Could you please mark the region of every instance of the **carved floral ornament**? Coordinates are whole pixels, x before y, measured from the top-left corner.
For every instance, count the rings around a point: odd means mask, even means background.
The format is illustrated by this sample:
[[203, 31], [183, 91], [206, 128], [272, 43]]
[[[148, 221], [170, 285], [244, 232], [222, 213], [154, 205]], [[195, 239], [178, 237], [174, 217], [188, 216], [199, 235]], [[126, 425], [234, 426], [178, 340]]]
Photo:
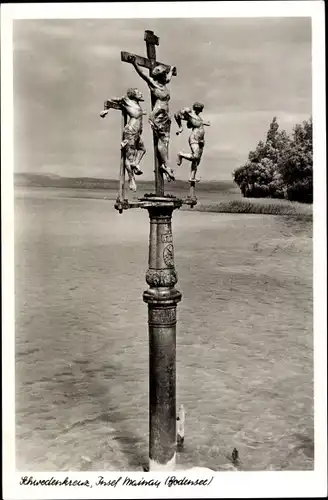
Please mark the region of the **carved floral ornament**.
[[146, 274], [146, 280], [147, 284], [151, 287], [173, 287], [177, 283], [178, 279], [175, 269], [165, 269], [163, 270], [149, 269]]
[[164, 249], [163, 253], [163, 257], [165, 264], [169, 267], [174, 267], [174, 249], [172, 244], [168, 244]]

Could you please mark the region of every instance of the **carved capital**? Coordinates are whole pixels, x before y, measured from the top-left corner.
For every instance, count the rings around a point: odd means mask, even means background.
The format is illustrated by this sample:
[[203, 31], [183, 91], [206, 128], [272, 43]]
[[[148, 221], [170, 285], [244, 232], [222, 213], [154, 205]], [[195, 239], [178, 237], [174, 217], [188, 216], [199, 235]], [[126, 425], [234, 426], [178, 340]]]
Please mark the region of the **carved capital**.
[[177, 274], [175, 269], [165, 269], [163, 270], [149, 269], [146, 274], [146, 281], [150, 287], [174, 287], [178, 280]]

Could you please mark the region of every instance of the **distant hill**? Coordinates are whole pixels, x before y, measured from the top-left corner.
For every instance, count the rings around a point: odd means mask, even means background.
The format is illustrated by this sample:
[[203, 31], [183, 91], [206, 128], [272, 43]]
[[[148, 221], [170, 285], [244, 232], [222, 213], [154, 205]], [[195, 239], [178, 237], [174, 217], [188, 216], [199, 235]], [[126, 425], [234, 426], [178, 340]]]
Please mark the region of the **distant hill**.
[[[93, 189], [116, 190], [118, 189], [118, 181], [119, 180], [87, 177], [79, 177], [75, 178], [67, 177], [62, 177], [58, 175], [29, 173], [14, 173], [14, 185], [18, 187], [41, 187], [85, 189]], [[235, 187], [232, 181], [221, 181], [205, 182], [206, 181], [200, 183], [197, 187], [199, 191], [215, 192], [218, 191], [225, 191]], [[145, 191], [154, 192], [154, 181], [141, 181], [139, 177], [138, 182], [138, 188]], [[187, 181], [178, 180], [170, 184], [170, 191], [179, 191], [186, 188]]]
[[51, 187], [66, 188], [97, 189], [117, 189], [117, 181], [113, 180], [84, 177], [78, 178], [62, 177], [58, 175], [27, 173], [14, 173], [14, 185], [24, 187]]

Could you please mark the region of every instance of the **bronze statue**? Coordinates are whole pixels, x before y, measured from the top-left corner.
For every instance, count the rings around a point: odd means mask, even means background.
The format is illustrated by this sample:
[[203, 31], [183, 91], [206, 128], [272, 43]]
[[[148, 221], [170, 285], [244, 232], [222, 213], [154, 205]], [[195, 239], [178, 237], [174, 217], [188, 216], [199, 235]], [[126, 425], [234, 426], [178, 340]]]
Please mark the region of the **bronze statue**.
[[191, 153], [179, 152], [177, 156], [177, 164], [179, 167], [182, 163], [182, 160], [185, 159], [191, 162], [191, 174], [189, 180], [191, 182], [199, 182], [200, 179], [196, 177], [197, 170], [200, 163], [204, 148], [205, 142], [205, 131], [204, 126], [210, 126], [209, 122], [204, 121], [200, 115], [204, 108], [203, 104], [197, 102], [194, 103], [192, 108], [183, 108], [177, 112], [174, 116], [179, 128], [179, 130], [175, 133], [178, 135], [183, 132], [182, 124], [182, 120], [187, 121], [187, 127], [192, 129], [189, 139], [189, 142]]
[[153, 109], [150, 115], [149, 120], [154, 133], [158, 141], [158, 152], [160, 167], [163, 172], [166, 176], [168, 181], [175, 180], [174, 173], [168, 164], [168, 150], [170, 135], [171, 119], [169, 113], [169, 108], [170, 92], [166, 85], [176, 73], [176, 69], [173, 65], [168, 67], [161, 64], [156, 65], [152, 71], [151, 76], [145, 75], [136, 61], [136, 56], [130, 54], [128, 62], [132, 63], [136, 71], [141, 78], [145, 80], [149, 87], [154, 104]]
[[140, 163], [146, 152], [145, 146], [141, 137], [143, 128], [143, 117], [146, 113], [140, 106], [139, 102], [144, 101], [142, 92], [135, 88], [129, 88], [125, 97], [108, 99], [105, 103], [104, 109], [100, 115], [103, 119], [111, 108], [120, 109], [125, 113], [128, 118], [128, 122], [124, 127], [122, 137], [121, 148], [124, 152], [124, 162], [126, 170], [128, 174], [129, 182], [129, 188], [135, 192], [136, 188], [135, 175], [140, 175], [143, 173], [140, 167]]

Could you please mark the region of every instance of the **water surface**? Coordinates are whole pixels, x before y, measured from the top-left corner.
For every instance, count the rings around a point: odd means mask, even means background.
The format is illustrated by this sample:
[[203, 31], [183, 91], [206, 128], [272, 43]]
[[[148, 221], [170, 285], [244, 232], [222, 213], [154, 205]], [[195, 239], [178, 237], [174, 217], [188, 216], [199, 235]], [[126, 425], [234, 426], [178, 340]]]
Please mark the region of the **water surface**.
[[[140, 470], [148, 455], [148, 356], [147, 307], [141, 299], [146, 284], [149, 220], [144, 210], [131, 210], [121, 215], [114, 210], [112, 200], [67, 197], [60, 189], [19, 192], [15, 200], [16, 330], [16, 467], [21, 470]], [[185, 451], [178, 456], [179, 463], [223, 469], [233, 448], [238, 447], [243, 470], [289, 469], [300, 470], [313, 468], [312, 226], [311, 222], [269, 215], [225, 214], [176, 211], [173, 220], [176, 266], [183, 298], [178, 308], [177, 351], [177, 404], [183, 403], [187, 411]]]

